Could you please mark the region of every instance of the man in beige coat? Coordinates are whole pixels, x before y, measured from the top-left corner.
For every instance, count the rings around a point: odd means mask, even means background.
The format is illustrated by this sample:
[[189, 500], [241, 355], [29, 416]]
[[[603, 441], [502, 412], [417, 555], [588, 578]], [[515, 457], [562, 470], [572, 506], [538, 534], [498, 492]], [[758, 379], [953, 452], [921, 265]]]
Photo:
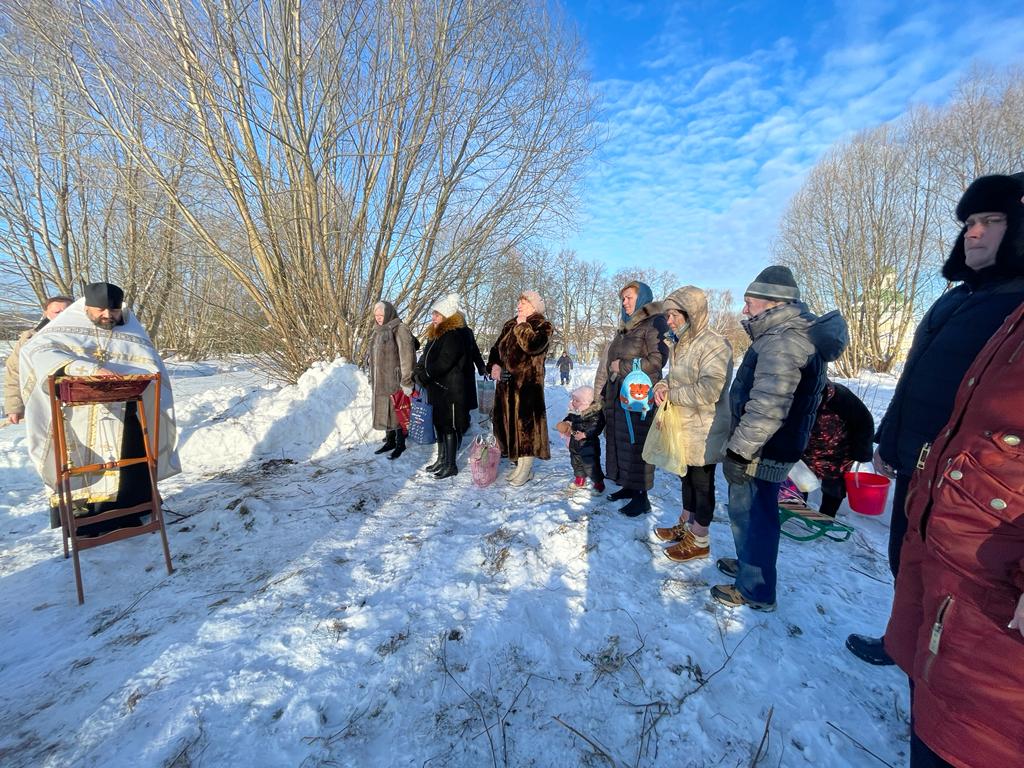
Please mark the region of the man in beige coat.
[[667, 528], [655, 528], [655, 535], [659, 540], [672, 543], [665, 550], [666, 557], [681, 562], [710, 556], [709, 529], [715, 507], [714, 474], [730, 432], [728, 386], [732, 376], [733, 358], [731, 344], [709, 326], [706, 293], [695, 286], [684, 286], [670, 294], [662, 304], [669, 330], [670, 364], [668, 376], [654, 386], [655, 403], [659, 406], [667, 400], [680, 410], [687, 473], [682, 476], [682, 510], [677, 524]]
[[19, 337], [12, 349], [5, 363], [4, 396], [4, 409], [8, 422], [12, 424], [18, 424], [23, 419], [25, 408], [20, 389], [19, 380], [19, 358], [20, 352], [25, 343], [37, 332], [48, 323], [55, 318], [72, 303], [74, 299], [64, 296], [55, 296], [47, 299], [43, 306], [43, 317], [34, 328], [24, 331]]

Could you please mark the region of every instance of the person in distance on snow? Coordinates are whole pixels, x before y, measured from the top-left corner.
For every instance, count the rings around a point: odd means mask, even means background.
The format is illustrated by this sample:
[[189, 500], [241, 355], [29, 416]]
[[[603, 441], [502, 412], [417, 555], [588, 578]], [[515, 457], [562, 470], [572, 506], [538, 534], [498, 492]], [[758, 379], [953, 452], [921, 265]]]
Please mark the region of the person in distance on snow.
[[469, 427], [470, 398], [466, 374], [467, 361], [479, 354], [479, 350], [471, 350], [464, 317], [459, 308], [459, 296], [453, 293], [437, 301], [431, 309], [431, 323], [427, 332], [427, 342], [415, 367], [414, 379], [425, 388], [432, 408], [432, 417], [438, 444], [438, 459], [426, 468], [440, 479], [458, 474], [456, 457], [461, 437]]
[[[874, 457], [875, 470], [894, 479], [888, 555], [894, 579], [898, 574], [907, 521], [905, 506], [910, 479], [919, 462], [923, 464], [929, 447], [950, 414], [958, 386], [975, 356], [1006, 318], [1024, 299], [1024, 173], [1011, 176], [995, 175], [979, 177], [965, 190], [955, 210], [963, 226], [942, 270], [942, 275], [955, 286], [938, 298], [920, 322], [891, 401], [874, 437], [878, 445]], [[847, 638], [846, 647], [861, 659], [876, 666], [894, 663], [883, 648], [883, 639], [853, 633]]]
[[567, 351], [564, 349], [562, 354], [558, 359], [556, 363], [560, 374], [560, 384], [564, 385], [569, 383], [571, 370], [573, 369], [573, 362]]
[[728, 511], [734, 535], [737, 559], [719, 558], [717, 568], [735, 580], [734, 584], [713, 586], [710, 593], [716, 601], [732, 607], [745, 606], [766, 612], [776, 609], [777, 560], [780, 532], [778, 489], [806, 447], [826, 378], [827, 363], [838, 358], [849, 340], [845, 321], [836, 311], [817, 318], [800, 300], [800, 293], [791, 271], [786, 266], [771, 266], [761, 271], [744, 294], [743, 325], [752, 340], [730, 388], [731, 429], [722, 466], [729, 488]]
[[372, 340], [370, 375], [373, 397], [373, 429], [386, 430], [383, 445], [374, 452], [378, 454], [390, 452], [388, 458], [397, 459], [406, 449], [406, 434], [398, 422], [391, 395], [400, 388], [407, 396], [412, 394], [415, 354], [418, 344], [410, 330], [399, 318], [393, 305], [386, 301], [379, 301], [373, 308], [375, 323]]
[[592, 494], [599, 495], [605, 491], [604, 478], [600, 461], [601, 449], [599, 436], [605, 425], [602, 405], [594, 401], [594, 389], [588, 386], [577, 387], [571, 394], [569, 410], [565, 418], [555, 425], [560, 434], [567, 437], [571, 464], [574, 471], [574, 479], [568, 490], [572, 491], [584, 489], [589, 478]]
[[517, 464], [507, 478], [510, 485], [522, 486], [531, 479], [534, 458], [549, 460], [550, 454], [544, 393], [545, 359], [552, 333], [552, 325], [544, 316], [545, 303], [536, 291], [528, 290], [519, 295], [516, 316], [505, 323], [489, 353], [487, 365], [496, 383], [494, 411], [492, 417], [495, 437], [504, 455]]

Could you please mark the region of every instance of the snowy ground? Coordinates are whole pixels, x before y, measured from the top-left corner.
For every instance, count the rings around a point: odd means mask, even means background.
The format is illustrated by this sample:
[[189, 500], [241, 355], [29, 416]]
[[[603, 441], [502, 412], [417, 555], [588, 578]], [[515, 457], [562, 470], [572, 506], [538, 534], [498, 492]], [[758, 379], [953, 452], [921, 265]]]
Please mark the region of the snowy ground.
[[[880, 632], [887, 617], [892, 585], [884, 555], [888, 515], [872, 518], [841, 512], [858, 530], [849, 542], [781, 543], [779, 609], [774, 615], [727, 609], [710, 600], [707, 586], [723, 582], [712, 558], [733, 554], [721, 476], [711, 561], [679, 565], [663, 557], [650, 529], [673, 522], [679, 510], [679, 479], [659, 472], [650, 516], [634, 521], [619, 515], [615, 502], [567, 495], [571, 472], [565, 447], [552, 430], [552, 461], [539, 464], [535, 481], [517, 491], [501, 481], [481, 491], [466, 472], [439, 482], [416, 470], [433, 459], [433, 448], [415, 446], [396, 463], [372, 454], [380, 435], [369, 428], [369, 389], [363, 376], [340, 362], [310, 371], [297, 386], [279, 387], [239, 363], [172, 365], [185, 473], [163, 484], [175, 574], [166, 575], [157, 537], [142, 537], [82, 553], [86, 605], [76, 603], [71, 562], [63, 560], [58, 532], [49, 530], [41, 486], [27, 460], [22, 426], [0, 429], [0, 591], [3, 649], [0, 659], [0, 764], [7, 766], [865, 766], [906, 764], [908, 703], [905, 678], [897, 669], [865, 666], [842, 647], [848, 632]], [[878, 377], [851, 382], [878, 415], [891, 397], [892, 379]], [[569, 393], [549, 373], [549, 425], [564, 416]], [[574, 371], [576, 384], [593, 376], [585, 369]]]

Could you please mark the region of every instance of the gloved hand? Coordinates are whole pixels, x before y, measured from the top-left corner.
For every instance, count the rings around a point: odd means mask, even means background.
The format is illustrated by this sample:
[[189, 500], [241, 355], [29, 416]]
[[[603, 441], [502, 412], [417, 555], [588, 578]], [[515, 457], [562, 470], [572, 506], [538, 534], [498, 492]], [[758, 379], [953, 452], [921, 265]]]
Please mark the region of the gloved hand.
[[424, 367], [421, 363], [417, 363], [413, 369], [413, 380], [423, 388], [425, 388], [429, 383]]
[[401, 388], [404, 394], [408, 397], [410, 397], [414, 391], [412, 386], [402, 386]]
[[752, 479], [748, 472], [750, 461], [731, 450], [727, 450], [726, 455], [722, 463], [723, 472], [728, 483], [736, 485], [746, 484]]

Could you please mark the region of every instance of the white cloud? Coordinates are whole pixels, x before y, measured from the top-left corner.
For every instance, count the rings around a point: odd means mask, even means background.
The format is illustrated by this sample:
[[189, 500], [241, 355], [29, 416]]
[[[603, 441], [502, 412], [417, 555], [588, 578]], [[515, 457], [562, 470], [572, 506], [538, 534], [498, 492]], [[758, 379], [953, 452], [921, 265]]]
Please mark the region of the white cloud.
[[1018, 42], [1024, 38], [1024, 19], [987, 15], [982, 5], [966, 14], [963, 23], [938, 5], [917, 10], [888, 31], [879, 26], [890, 4], [878, 2], [840, 17], [821, 20], [816, 39], [834, 39], [835, 45], [815, 60], [790, 36], [731, 60], [697, 56], [698, 38], [679, 10], [671, 15], [639, 59], [647, 74], [639, 80], [608, 80], [596, 85], [603, 98], [603, 124], [609, 140], [589, 177], [580, 231], [562, 244], [575, 249], [582, 257], [604, 259], [614, 268], [643, 263], [675, 269], [684, 281], [741, 292], [754, 274], [768, 262], [779, 219], [815, 162], [829, 149], [859, 131], [895, 119], [917, 100], [940, 101], [949, 97], [951, 87], [979, 53], [1002, 56], [1001, 64], [1024, 61]]

